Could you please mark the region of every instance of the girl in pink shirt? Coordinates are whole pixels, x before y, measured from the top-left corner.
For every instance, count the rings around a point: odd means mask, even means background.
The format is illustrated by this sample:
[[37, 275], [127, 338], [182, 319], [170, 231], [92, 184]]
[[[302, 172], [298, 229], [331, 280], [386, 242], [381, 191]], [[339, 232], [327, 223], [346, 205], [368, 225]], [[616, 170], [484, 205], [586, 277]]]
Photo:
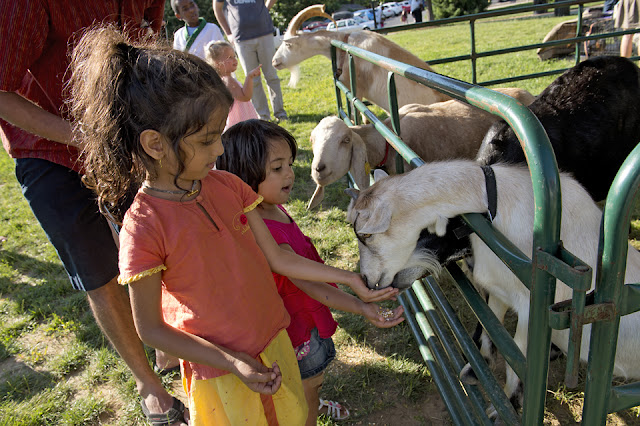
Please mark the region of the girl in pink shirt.
[[234, 98], [234, 101], [229, 113], [226, 123], [225, 130], [238, 122], [250, 119], [257, 119], [258, 115], [251, 101], [253, 90], [253, 78], [260, 76], [260, 66], [249, 72], [245, 79], [244, 85], [241, 85], [232, 75], [237, 69], [238, 61], [234, 50], [230, 43], [223, 41], [211, 41], [205, 47], [205, 57], [207, 62], [216, 70]]
[[[314, 283], [273, 272], [274, 277], [285, 306], [292, 319], [287, 331], [295, 349], [309, 411], [306, 424], [310, 426], [315, 425], [319, 414], [327, 414], [335, 420], [345, 420], [349, 414], [347, 409], [336, 402], [319, 398], [319, 390], [322, 385], [324, 371], [336, 354], [332, 338], [337, 326], [328, 307], [362, 315], [376, 326], [385, 328], [395, 326], [402, 321], [403, 308], [399, 306], [393, 311], [381, 308], [374, 303], [366, 303], [340, 290], [332, 283]], [[222, 139], [225, 153], [217, 159], [217, 170], [226, 170], [237, 175], [263, 198], [256, 210], [281, 248], [298, 254], [319, 263], [323, 263], [310, 239], [304, 235], [282, 205], [288, 201], [295, 178], [292, 167], [296, 155], [297, 147], [294, 137], [282, 127], [268, 121], [248, 120], [233, 126], [224, 133]]]
[[223, 150], [220, 138], [233, 98], [216, 72], [201, 59], [163, 45], [133, 45], [111, 27], [98, 27], [87, 32], [74, 50], [70, 70], [70, 109], [78, 144], [83, 147], [85, 183], [96, 192], [100, 209], [111, 219], [118, 220], [128, 191], [140, 187], [123, 220], [120, 234], [119, 281], [129, 287], [132, 312], [113, 312], [113, 316], [131, 315], [142, 342], [181, 359], [181, 369], [192, 425], [231, 424], [303, 424], [308, 414], [296, 358], [286, 328], [291, 320], [278, 293], [270, 270], [308, 280], [343, 282], [365, 300], [380, 300], [395, 296], [397, 292], [368, 290], [358, 274], [322, 265], [278, 247], [255, 208], [263, 199], [235, 176], [227, 172], [211, 170]]

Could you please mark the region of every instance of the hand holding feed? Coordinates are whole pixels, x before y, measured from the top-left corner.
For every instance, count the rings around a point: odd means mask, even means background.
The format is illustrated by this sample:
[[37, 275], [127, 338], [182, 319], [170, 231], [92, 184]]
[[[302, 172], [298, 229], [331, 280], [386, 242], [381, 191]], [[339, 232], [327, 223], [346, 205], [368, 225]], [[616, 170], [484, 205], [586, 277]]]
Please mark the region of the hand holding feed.
[[354, 276], [350, 283], [347, 283], [350, 287], [362, 301], [369, 303], [372, 302], [377, 302], [387, 300], [396, 300], [399, 290], [395, 288], [389, 287], [379, 290], [373, 290], [368, 288], [360, 275], [354, 273]]
[[365, 304], [363, 316], [371, 323], [377, 327], [382, 328], [390, 328], [404, 321], [403, 312], [404, 314], [404, 309], [401, 305], [393, 309], [385, 308], [373, 303]]

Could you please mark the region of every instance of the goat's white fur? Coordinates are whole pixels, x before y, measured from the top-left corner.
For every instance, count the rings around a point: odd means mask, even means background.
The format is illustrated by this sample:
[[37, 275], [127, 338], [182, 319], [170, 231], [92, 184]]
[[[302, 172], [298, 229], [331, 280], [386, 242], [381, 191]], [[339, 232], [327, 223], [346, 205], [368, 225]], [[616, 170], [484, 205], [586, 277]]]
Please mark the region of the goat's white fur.
[[[401, 139], [426, 162], [458, 158], [474, 158], [488, 129], [499, 117], [456, 100], [450, 100], [429, 105], [409, 104], [399, 109]], [[311, 168], [311, 176], [318, 186], [307, 208], [313, 208], [321, 202], [323, 194], [322, 188], [340, 179], [350, 171], [360, 190], [369, 187], [370, 181], [365, 165], [375, 167], [383, 161], [387, 142], [372, 124], [348, 127], [345, 122], [334, 116], [324, 117], [311, 133], [311, 140], [314, 157]], [[499, 88], [495, 90], [512, 97], [528, 106], [536, 98], [525, 90], [516, 88]], [[388, 172], [393, 175], [396, 171], [395, 152], [391, 147], [385, 163]], [[384, 123], [391, 129], [391, 119], [385, 119]]]
[[[330, 40], [339, 40], [374, 53], [427, 70], [432, 70], [423, 60], [379, 34], [368, 31], [357, 31], [349, 33], [322, 30], [310, 33], [285, 34], [283, 42], [274, 55], [272, 62], [276, 69], [290, 68], [313, 56], [320, 55], [330, 58]], [[387, 83], [387, 71], [382, 68], [360, 58], [355, 58], [357, 93], [358, 97], [367, 99], [384, 109], [388, 111]], [[428, 104], [451, 99], [437, 91], [401, 76], [396, 76], [396, 85], [399, 107], [411, 103]], [[340, 81], [350, 88], [347, 63], [344, 58], [341, 65], [343, 69]], [[339, 55], [346, 56], [339, 53], [344, 51], [338, 50]]]
[[[421, 268], [416, 266], [428, 254], [416, 252], [416, 242], [421, 229], [432, 227], [438, 232], [444, 219], [471, 212], [487, 212], [487, 199], [484, 176], [479, 166], [471, 161], [461, 160], [426, 164], [406, 174], [385, 178], [359, 194], [358, 199], [350, 206], [348, 217], [358, 234], [372, 234], [359, 243], [361, 270], [368, 283], [378, 283], [378, 288], [385, 288], [396, 278], [412, 280], [425, 271], [438, 272], [438, 267], [433, 268], [433, 259], [425, 261]], [[514, 339], [519, 348], [526, 354], [529, 307], [529, 291], [474, 233], [471, 238], [474, 261], [473, 275], [474, 283], [488, 291], [494, 312], [502, 320], [508, 306], [514, 310], [518, 318]], [[531, 177], [526, 167], [497, 164], [493, 166], [496, 178], [498, 207], [493, 226], [507, 237], [524, 253], [531, 257], [534, 210]], [[595, 269], [597, 256], [598, 238], [602, 213], [584, 189], [569, 175], [561, 174], [562, 210], [561, 239], [568, 250]], [[614, 369], [614, 374], [627, 378], [640, 378], [640, 338], [636, 331], [640, 328], [640, 311], [621, 318]], [[640, 253], [629, 245], [625, 282], [640, 282]], [[553, 330], [552, 341], [565, 353], [568, 345], [568, 330]], [[516, 391], [519, 381], [515, 373], [508, 367], [505, 393], [511, 397]], [[571, 290], [558, 280], [555, 297], [556, 302], [571, 298]], [[581, 350], [581, 359], [587, 359], [591, 327], [587, 324], [584, 328]]]

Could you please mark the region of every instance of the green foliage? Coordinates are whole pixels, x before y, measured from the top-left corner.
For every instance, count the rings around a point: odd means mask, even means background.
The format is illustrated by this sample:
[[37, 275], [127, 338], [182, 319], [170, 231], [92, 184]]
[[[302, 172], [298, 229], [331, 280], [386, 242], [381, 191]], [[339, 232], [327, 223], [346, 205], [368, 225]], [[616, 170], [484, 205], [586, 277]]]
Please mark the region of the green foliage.
[[465, 15], [479, 13], [485, 10], [490, 3], [486, 0], [432, 0], [433, 11], [436, 19], [440, 19]]

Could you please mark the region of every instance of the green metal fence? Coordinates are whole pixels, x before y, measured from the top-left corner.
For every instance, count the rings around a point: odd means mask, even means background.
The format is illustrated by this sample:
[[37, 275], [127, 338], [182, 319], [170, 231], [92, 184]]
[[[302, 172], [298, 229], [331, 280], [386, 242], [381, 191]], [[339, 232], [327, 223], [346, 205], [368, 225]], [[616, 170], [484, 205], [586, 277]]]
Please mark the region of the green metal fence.
[[[584, 5], [601, 5], [603, 0], [567, 0], [546, 4], [508, 7], [480, 13], [413, 24], [378, 29], [374, 31], [384, 34], [465, 22], [469, 23], [470, 35], [470, 48], [467, 54], [444, 58], [424, 58], [430, 65], [434, 65], [462, 61], [469, 61], [471, 69], [472, 83], [485, 86], [494, 85], [533, 78], [559, 74], [564, 72], [567, 68], [529, 74], [508, 76], [504, 78], [482, 81], [477, 81], [477, 68], [478, 60], [483, 58], [545, 47], [562, 46], [575, 43], [575, 65], [579, 62], [581, 57], [580, 44], [588, 41], [631, 34], [640, 32], [640, 28], [636, 29], [613, 31], [592, 35], [584, 35], [582, 29]], [[479, 21], [501, 17], [508, 17], [528, 12], [535, 13], [542, 12], [548, 9], [567, 8], [577, 9], [577, 31], [575, 37], [501, 49], [478, 52], [476, 42], [476, 25]], [[629, 59], [636, 60], [640, 59], [638, 56], [633, 56]]]
[[[349, 126], [360, 122], [358, 111], [366, 117], [404, 159], [414, 167], [425, 163], [401, 141], [395, 86], [395, 75], [406, 77], [503, 118], [514, 130], [526, 154], [532, 178], [535, 202], [532, 257], [525, 256], [480, 214], [466, 214], [461, 217], [530, 290], [530, 324], [537, 324], [529, 330], [526, 358], [515, 344], [509, 334], [456, 264], [448, 268], [448, 272], [455, 281], [458, 289], [506, 360], [524, 383], [524, 407], [521, 417], [516, 413], [446, 298], [437, 281], [431, 277], [418, 281], [400, 297], [409, 324], [419, 344], [420, 351], [454, 422], [458, 424], [490, 424], [485, 412], [488, 399], [506, 424], [538, 425], [543, 424], [551, 333], [552, 329], [571, 329], [567, 368], [567, 381], [576, 383], [582, 326], [602, 319], [593, 326], [592, 343], [606, 336], [612, 347], [592, 349], [583, 414], [584, 424], [603, 424], [608, 413], [640, 404], [640, 385], [634, 384], [616, 388], [610, 386], [617, 328], [620, 316], [640, 309], [640, 288], [637, 284], [622, 286], [620, 270], [624, 271], [624, 262], [629, 211], [639, 183], [640, 149], [635, 150], [622, 176], [613, 183], [617, 194], [609, 196], [604, 218], [605, 228], [616, 227], [605, 239], [601, 253], [613, 260], [598, 272], [595, 302], [585, 297], [592, 278], [592, 269], [563, 248], [560, 239], [561, 198], [557, 165], [546, 133], [537, 118], [525, 107], [506, 95], [405, 64], [335, 40], [331, 44], [334, 76], [337, 70], [336, 49], [347, 51], [351, 90], [335, 79], [338, 113]], [[387, 70], [389, 98], [393, 131], [388, 128], [358, 99], [354, 56], [369, 61]], [[467, 360], [480, 379], [482, 389], [461, 383], [457, 375]], [[574, 289], [573, 300], [554, 305], [556, 277]]]

